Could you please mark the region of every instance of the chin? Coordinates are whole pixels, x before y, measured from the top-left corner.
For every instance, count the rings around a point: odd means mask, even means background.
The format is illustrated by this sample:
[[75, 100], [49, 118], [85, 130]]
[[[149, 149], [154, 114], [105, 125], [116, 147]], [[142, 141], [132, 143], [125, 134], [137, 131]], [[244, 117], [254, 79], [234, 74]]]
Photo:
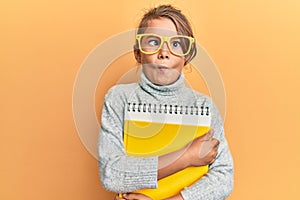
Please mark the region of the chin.
[[174, 80], [169, 80], [163, 79], [165, 80], [157, 80], [153, 83], [156, 85], [160, 85], [161, 86], [165, 85], [169, 85], [175, 82], [175, 80], [173, 81]]

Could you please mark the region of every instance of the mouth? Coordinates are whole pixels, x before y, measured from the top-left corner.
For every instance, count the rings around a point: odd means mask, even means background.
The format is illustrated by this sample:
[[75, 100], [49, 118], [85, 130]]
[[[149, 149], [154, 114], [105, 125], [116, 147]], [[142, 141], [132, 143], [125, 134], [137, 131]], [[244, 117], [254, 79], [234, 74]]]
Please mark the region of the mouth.
[[169, 68], [166, 66], [162, 65], [158, 65], [157, 68], [161, 71], [165, 71]]

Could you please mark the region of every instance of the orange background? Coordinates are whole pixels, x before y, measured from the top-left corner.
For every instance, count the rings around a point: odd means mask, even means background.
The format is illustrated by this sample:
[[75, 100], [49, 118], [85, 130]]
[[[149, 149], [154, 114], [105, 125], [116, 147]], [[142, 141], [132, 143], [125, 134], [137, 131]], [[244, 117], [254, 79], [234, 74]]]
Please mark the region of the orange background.
[[[0, 114], [0, 199], [79, 199], [112, 199], [112, 194], [102, 189], [99, 179], [96, 159], [90, 155], [81, 142], [74, 125], [72, 113], [72, 92], [76, 75], [82, 62], [97, 45], [112, 35], [136, 27], [144, 9], [158, 4], [159, 1], [141, 1], [137, 0], [119, 1], [78, 1], [62, 0], [42, 1], [30, 0], [9, 1], [0, 2], [0, 68]], [[300, 199], [299, 189], [300, 171], [299, 131], [300, 73], [300, 2], [295, 0], [202, 1], [176, 0], [163, 2], [174, 4], [182, 9], [192, 22], [197, 40], [207, 51], [216, 63], [224, 81], [227, 97], [227, 109], [225, 123], [225, 129], [235, 161], [235, 188], [229, 200], [278, 199]], [[96, 107], [99, 114], [101, 99], [98, 99]], [[112, 73], [112, 80], [116, 79], [116, 74]]]

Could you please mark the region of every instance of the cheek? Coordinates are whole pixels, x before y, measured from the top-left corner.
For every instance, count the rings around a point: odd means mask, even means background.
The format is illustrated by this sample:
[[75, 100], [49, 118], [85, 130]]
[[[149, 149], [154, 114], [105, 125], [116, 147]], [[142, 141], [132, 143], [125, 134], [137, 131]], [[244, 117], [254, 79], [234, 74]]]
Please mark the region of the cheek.
[[181, 71], [182, 70], [184, 66], [185, 60], [184, 58], [178, 58], [180, 59], [176, 60], [175, 64], [176, 62], [176, 66], [175, 69], [178, 69], [176, 70]]
[[141, 64], [144, 64], [153, 63], [154, 60], [153, 55], [151, 55], [141, 54]]

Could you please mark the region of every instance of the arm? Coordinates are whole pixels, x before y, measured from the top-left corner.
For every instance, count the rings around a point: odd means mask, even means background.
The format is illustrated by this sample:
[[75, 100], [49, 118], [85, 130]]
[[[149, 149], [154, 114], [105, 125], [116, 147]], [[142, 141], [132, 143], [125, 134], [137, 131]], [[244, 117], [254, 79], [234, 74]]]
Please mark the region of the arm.
[[[212, 134], [207, 134], [207, 135], [196, 139], [185, 148], [164, 156], [157, 157], [141, 158], [127, 156], [123, 144], [123, 117], [125, 101], [125, 97], [120, 96], [120, 94], [112, 89], [106, 96], [102, 112], [101, 131], [99, 139], [99, 163], [101, 179], [103, 186], [108, 190], [121, 193], [133, 191], [144, 188], [156, 188], [157, 184], [157, 179], [160, 179], [176, 172], [188, 166], [194, 165], [192, 166], [206, 165], [212, 162], [216, 154], [209, 151], [213, 148], [208, 145], [205, 145], [210, 147], [208, 153], [203, 154], [203, 157], [199, 157], [199, 149], [202, 143], [212, 144], [213, 142], [217, 147], [217, 143], [207, 139], [212, 138]], [[114, 101], [113, 107], [112, 105], [112, 101]]]
[[[191, 165], [199, 165], [196, 163], [190, 163], [186, 162], [186, 159], [181, 159], [177, 162], [168, 162], [169, 158], [175, 155], [169, 155], [161, 157], [157, 157], [139, 158], [125, 155], [127, 154], [124, 149], [123, 138], [124, 107], [127, 99], [123, 89], [123, 93], [117, 88], [112, 88], [106, 96], [102, 112], [101, 130], [99, 140], [98, 151], [99, 149], [99, 165], [102, 184], [108, 190], [121, 193], [133, 191], [144, 188], [156, 188], [157, 184], [157, 179], [167, 176], [182, 169], [186, 164]], [[198, 143], [203, 143], [199, 138], [189, 146], [188, 151], [184, 151], [183, 157], [188, 158], [197, 162], [199, 161], [199, 155], [193, 156], [187, 153], [191, 149], [196, 149], [189, 147], [194, 147]], [[211, 162], [206, 161], [205, 165]], [[193, 159], [193, 157], [197, 157], [198, 159]]]
[[212, 127], [215, 131], [214, 137], [218, 139], [220, 142], [218, 149], [218, 154], [215, 161], [210, 165], [208, 173], [198, 181], [191, 186], [182, 190], [181, 194], [185, 200], [189, 200], [191, 199], [196, 200], [225, 199], [231, 193], [233, 186], [233, 162], [231, 154], [225, 137], [224, 132], [222, 120], [218, 112], [216, 107], [212, 103], [211, 107], [212, 117]]
[[[123, 194], [123, 197], [119, 197], [117, 196], [116, 195], [115, 200], [152, 200], [151, 198], [146, 196], [142, 194], [136, 193], [131, 193], [127, 194]], [[181, 194], [178, 194], [174, 196], [169, 198], [163, 200], [183, 200], [183, 196], [182, 198]]]
[[217, 154], [217, 150], [219, 143], [219, 141], [213, 138], [214, 131], [210, 130], [208, 133], [202, 136], [195, 139], [191, 142], [184, 148], [168, 154], [158, 157], [158, 179], [160, 179], [170, 175], [191, 166], [204, 166], [213, 163]]
[[139, 158], [127, 156], [123, 144], [123, 117], [125, 101], [125, 97], [121, 96], [120, 92], [116, 91], [118, 89], [112, 88], [105, 97], [102, 113], [101, 128], [98, 147], [100, 176], [104, 188], [110, 191], [122, 193], [125, 192], [129, 192], [143, 188], [155, 188], [157, 184], [157, 171], [158, 159], [157, 157], [143, 158]]
[[[159, 156], [159, 165], [164, 165], [164, 167], [158, 170], [158, 177], [162, 179], [164, 175], [166, 176], [171, 174], [175, 172], [179, 169], [183, 169], [190, 166], [198, 166], [207, 165], [214, 162], [215, 158], [217, 154], [217, 148], [219, 143], [217, 139], [212, 138], [213, 134], [213, 130], [211, 130], [206, 134], [197, 138], [191, 142], [182, 149], [163, 156]], [[133, 193], [123, 194], [123, 198], [116, 198], [119, 199], [127, 199], [129, 200], [134, 199], [144, 200], [152, 199], [144, 195], [135, 192]], [[181, 200], [183, 199], [180, 193], [166, 199], [164, 200]], [[135, 191], [138, 192], [140, 191]]]

